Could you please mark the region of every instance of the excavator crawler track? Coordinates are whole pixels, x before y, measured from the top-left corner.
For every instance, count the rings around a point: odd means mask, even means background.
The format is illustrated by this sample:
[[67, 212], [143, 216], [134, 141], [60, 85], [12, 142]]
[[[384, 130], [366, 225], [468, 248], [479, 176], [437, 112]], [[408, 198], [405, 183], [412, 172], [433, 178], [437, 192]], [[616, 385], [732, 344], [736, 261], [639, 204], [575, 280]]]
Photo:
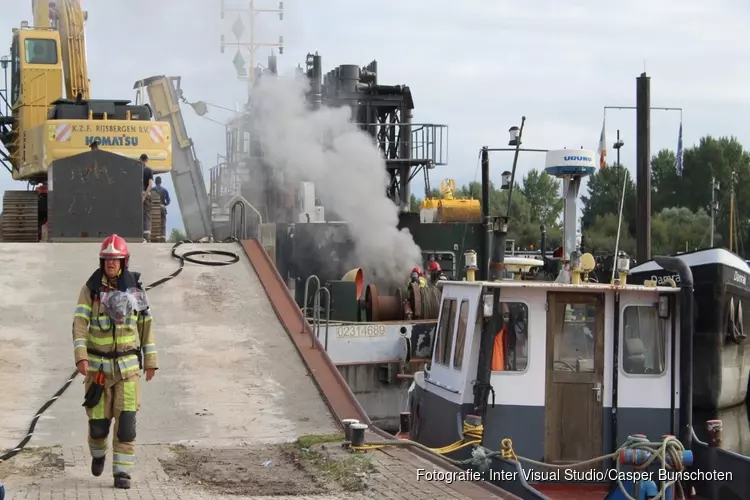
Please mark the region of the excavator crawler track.
[[39, 196], [36, 191], [6, 191], [3, 197], [2, 224], [2, 241], [7, 242], [35, 242], [39, 241], [38, 224]]

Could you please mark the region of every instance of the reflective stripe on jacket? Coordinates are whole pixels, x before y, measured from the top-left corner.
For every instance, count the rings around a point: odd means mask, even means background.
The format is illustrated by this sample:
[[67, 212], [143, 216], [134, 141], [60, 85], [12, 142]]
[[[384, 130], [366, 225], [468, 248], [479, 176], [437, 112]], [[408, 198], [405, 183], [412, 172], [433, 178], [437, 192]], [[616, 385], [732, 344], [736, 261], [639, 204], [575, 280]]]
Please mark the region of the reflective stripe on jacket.
[[[148, 310], [128, 316], [122, 324], [115, 324], [106, 313], [96, 293], [92, 301], [92, 293], [88, 285], [84, 285], [79, 294], [77, 307], [74, 314], [72, 331], [75, 363], [86, 359], [89, 363], [89, 370], [96, 371], [101, 366], [108, 381], [112, 383], [139, 374], [139, 362], [137, 354], [129, 354], [114, 358], [108, 358], [89, 353], [89, 349], [104, 353], [121, 352], [142, 350], [143, 369], [158, 369], [154, 335], [151, 328], [152, 318]], [[113, 289], [104, 278], [101, 283], [108, 288]]]
[[[419, 277], [419, 288], [426, 288], [428, 287], [428, 283], [423, 277]], [[407, 288], [411, 285], [412, 281], [410, 277], [407, 281], [406, 286]]]

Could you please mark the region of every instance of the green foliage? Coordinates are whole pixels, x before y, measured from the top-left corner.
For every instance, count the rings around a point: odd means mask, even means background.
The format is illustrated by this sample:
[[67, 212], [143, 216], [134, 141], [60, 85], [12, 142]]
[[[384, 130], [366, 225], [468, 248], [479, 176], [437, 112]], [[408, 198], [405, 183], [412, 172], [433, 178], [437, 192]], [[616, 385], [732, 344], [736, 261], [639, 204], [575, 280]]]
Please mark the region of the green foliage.
[[[750, 245], [750, 234], [747, 214], [750, 209], [750, 156], [736, 138], [714, 138], [706, 135], [696, 146], [684, 149], [683, 176], [678, 178], [675, 167], [675, 151], [661, 150], [652, 159], [651, 197], [652, 219], [652, 254], [668, 254], [705, 248], [710, 245], [710, 220], [711, 178], [715, 178], [720, 187], [716, 192], [718, 204], [715, 220], [714, 246], [728, 246], [732, 171], [736, 172], [735, 189], [735, 212], [733, 249], [743, 256]], [[586, 251], [613, 251], [621, 189], [624, 181], [626, 192], [623, 213], [623, 234], [620, 246], [627, 252], [635, 251], [636, 200], [635, 185], [626, 168], [608, 167], [589, 177], [587, 193], [583, 198], [583, 229], [585, 236]]]
[[170, 234], [168, 241], [171, 242], [175, 243], [179, 241], [182, 241], [187, 240], [186, 234], [176, 228], [173, 228]]
[[522, 191], [524, 196], [528, 202], [530, 218], [533, 221], [543, 223], [550, 227], [554, 226], [558, 221], [563, 209], [564, 202], [562, 198], [561, 184], [559, 180], [551, 176], [545, 172], [532, 169], [522, 180]]
[[[730, 246], [730, 195], [734, 171], [735, 214], [732, 249], [744, 257], [750, 248], [750, 171], [750, 155], [736, 138], [705, 136], [696, 145], [685, 149], [683, 160], [683, 177], [676, 176], [675, 151], [661, 150], [652, 159], [651, 197], [652, 219], [652, 254], [672, 254], [710, 246], [710, 209], [712, 176], [721, 187], [715, 192], [718, 206], [715, 218], [714, 246]], [[609, 166], [588, 177], [586, 192], [581, 194], [582, 210], [582, 229], [586, 252], [614, 252], [617, 235], [620, 205], [624, 188], [623, 217], [619, 248], [634, 256], [636, 248], [636, 190], [635, 181], [626, 167]], [[540, 237], [539, 224], [547, 225], [549, 249], [559, 246], [562, 240], [561, 217], [563, 206], [560, 182], [542, 171], [532, 170], [514, 187], [510, 213], [509, 237], [521, 248], [537, 247]], [[506, 216], [508, 191], [490, 187], [490, 214]], [[481, 200], [481, 183], [474, 182], [457, 189], [456, 196], [470, 196]], [[412, 210], [418, 211], [420, 200], [412, 195]], [[439, 190], [432, 190], [432, 196], [440, 197]]]

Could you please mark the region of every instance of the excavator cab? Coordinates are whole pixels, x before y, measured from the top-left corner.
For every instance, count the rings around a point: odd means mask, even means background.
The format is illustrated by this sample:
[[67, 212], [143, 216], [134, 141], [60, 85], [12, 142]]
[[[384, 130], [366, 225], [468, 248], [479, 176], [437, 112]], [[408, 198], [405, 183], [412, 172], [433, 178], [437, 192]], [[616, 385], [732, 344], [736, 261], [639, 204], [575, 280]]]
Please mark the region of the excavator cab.
[[34, 139], [20, 132], [43, 124], [47, 118], [48, 104], [62, 98], [63, 72], [59, 35], [56, 31], [40, 29], [23, 28], [14, 30], [11, 48], [11, 84], [10, 101], [15, 127], [3, 130], [0, 139], [9, 151], [13, 167], [13, 179], [19, 181], [22, 177], [19, 167], [23, 165], [31, 155]]

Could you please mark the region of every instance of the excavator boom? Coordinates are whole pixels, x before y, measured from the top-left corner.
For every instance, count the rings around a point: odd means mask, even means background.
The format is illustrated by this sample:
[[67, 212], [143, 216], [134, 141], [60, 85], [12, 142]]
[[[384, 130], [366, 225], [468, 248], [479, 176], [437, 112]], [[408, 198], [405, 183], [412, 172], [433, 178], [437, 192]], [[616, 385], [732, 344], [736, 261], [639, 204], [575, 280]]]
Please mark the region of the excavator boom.
[[84, 25], [88, 15], [81, 7], [79, 0], [57, 0], [51, 2], [47, 0], [32, 0], [32, 6], [34, 14], [34, 28], [51, 28], [57, 30], [60, 36], [66, 98], [71, 100], [79, 98], [85, 100], [90, 99], [90, 86], [86, 61]]
[[180, 107], [180, 100], [182, 93], [180, 86], [181, 77], [155, 76], [136, 82], [134, 88], [141, 92], [145, 89], [156, 119], [168, 122], [173, 130], [172, 146], [173, 160], [172, 178], [176, 195], [182, 216], [187, 239], [196, 240], [211, 236], [213, 232], [211, 216], [211, 207], [202, 173], [201, 165], [195, 154], [193, 142], [188, 135]]

